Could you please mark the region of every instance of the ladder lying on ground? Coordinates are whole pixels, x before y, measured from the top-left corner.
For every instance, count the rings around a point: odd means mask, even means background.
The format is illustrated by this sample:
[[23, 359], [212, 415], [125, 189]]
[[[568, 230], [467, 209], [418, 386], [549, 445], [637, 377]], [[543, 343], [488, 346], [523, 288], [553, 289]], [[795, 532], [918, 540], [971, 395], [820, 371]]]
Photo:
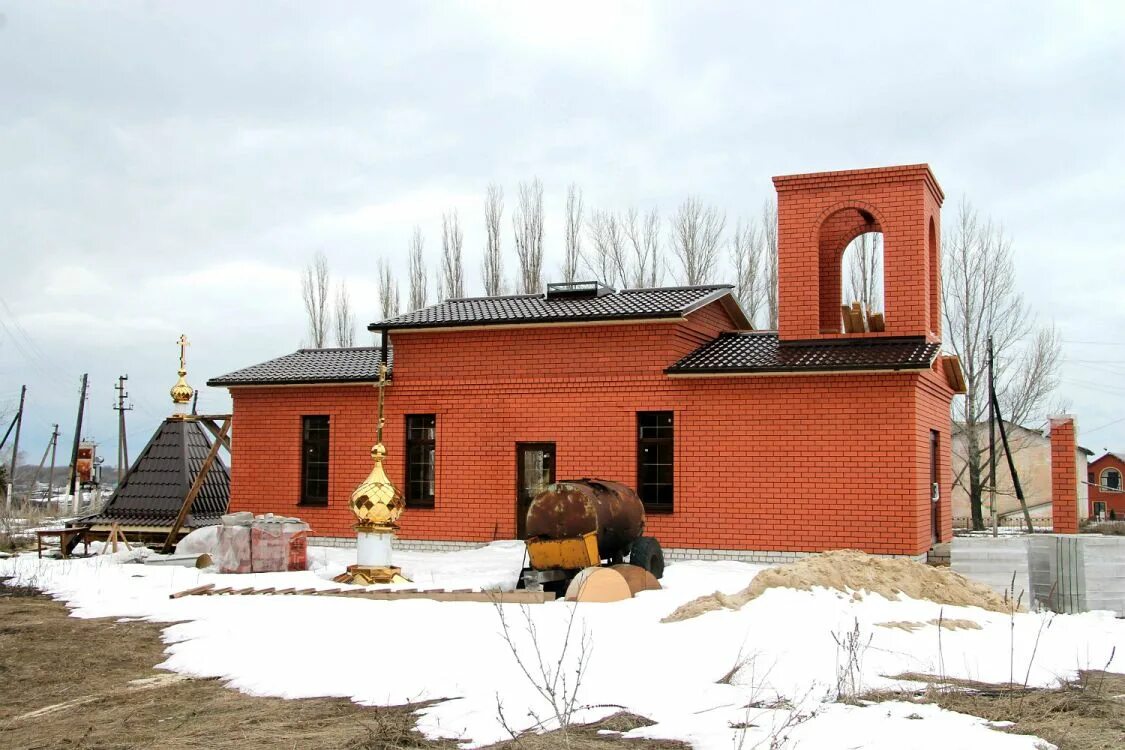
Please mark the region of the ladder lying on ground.
[[555, 593], [520, 590], [514, 591], [475, 591], [471, 589], [448, 590], [444, 589], [420, 590], [415, 588], [395, 589], [340, 589], [290, 588], [282, 589], [268, 588], [258, 589], [253, 587], [238, 589], [233, 587], [215, 588], [215, 584], [206, 584], [168, 595], [171, 600], [191, 596], [229, 596], [276, 595], [329, 596], [385, 600], [427, 599], [437, 601], [501, 603], [506, 604], [533, 604], [549, 602], [555, 599]]

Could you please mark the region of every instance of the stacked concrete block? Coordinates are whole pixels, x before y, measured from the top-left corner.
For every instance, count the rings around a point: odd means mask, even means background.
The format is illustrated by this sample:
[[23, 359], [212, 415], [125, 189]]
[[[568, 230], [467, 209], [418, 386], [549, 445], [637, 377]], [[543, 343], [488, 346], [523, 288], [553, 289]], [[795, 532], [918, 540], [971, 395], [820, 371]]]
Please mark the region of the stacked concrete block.
[[1028, 562], [1031, 575], [1033, 600], [1040, 606], [1061, 613], [1073, 613], [1086, 611], [1086, 590], [1081, 539], [1078, 535], [1052, 534], [1031, 537], [1028, 549]]
[[1007, 537], [954, 537], [951, 552], [951, 567], [953, 571], [986, 585], [999, 594], [1022, 599], [1023, 606], [1027, 606], [1033, 590], [1029, 571], [1028, 536], [1011, 536]]
[[1030, 609], [1044, 608], [1061, 613], [1074, 613], [1095, 610], [1108, 610], [1125, 617], [1125, 537], [1085, 534], [1037, 534], [1030, 536], [996, 537], [956, 537], [953, 542], [951, 566], [954, 571], [988, 586], [1002, 595], [1011, 589], [1014, 574], [1016, 582], [1016, 595], [1023, 593], [1022, 603]]
[[1110, 610], [1120, 617], [1125, 617], [1125, 537], [1119, 536], [1085, 535], [1082, 539], [1085, 583], [1086, 606], [1092, 610]]

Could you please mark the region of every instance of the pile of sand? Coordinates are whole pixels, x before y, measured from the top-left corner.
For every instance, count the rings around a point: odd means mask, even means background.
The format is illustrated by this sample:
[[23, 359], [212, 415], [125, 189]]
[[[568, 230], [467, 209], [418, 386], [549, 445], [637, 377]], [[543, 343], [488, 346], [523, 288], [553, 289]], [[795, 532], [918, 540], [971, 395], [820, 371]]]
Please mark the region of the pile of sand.
[[808, 590], [816, 585], [845, 592], [872, 592], [895, 600], [900, 592], [912, 598], [959, 606], [975, 606], [998, 612], [1011, 612], [1011, 604], [990, 589], [946, 568], [935, 567], [907, 559], [878, 557], [854, 550], [838, 550], [803, 558], [797, 562], [765, 570], [755, 576], [748, 587], [732, 595], [717, 592], [686, 603], [664, 618], [661, 622], [679, 622], [720, 608], [738, 609], [770, 588], [783, 587]]

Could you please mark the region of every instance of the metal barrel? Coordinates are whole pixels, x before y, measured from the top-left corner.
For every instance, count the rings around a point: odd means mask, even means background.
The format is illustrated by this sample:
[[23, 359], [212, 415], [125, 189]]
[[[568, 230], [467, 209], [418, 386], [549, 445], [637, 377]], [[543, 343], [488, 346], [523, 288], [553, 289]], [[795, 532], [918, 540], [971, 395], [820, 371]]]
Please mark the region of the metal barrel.
[[596, 531], [599, 553], [603, 560], [628, 553], [631, 543], [644, 534], [645, 514], [642, 502], [634, 490], [620, 483], [605, 480], [585, 479], [556, 482], [548, 486], [532, 500], [527, 513], [526, 530], [528, 538], [558, 539], [575, 538]]

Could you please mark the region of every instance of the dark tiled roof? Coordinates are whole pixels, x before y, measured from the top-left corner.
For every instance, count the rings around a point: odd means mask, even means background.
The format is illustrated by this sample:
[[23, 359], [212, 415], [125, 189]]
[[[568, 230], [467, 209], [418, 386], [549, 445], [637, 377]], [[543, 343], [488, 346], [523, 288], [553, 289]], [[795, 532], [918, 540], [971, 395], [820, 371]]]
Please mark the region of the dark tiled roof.
[[939, 344], [925, 342], [923, 337], [846, 339], [782, 343], [775, 332], [723, 333], [666, 369], [671, 374], [803, 372], [828, 371], [924, 369], [929, 367], [939, 352]]
[[509, 324], [543, 324], [547, 323], [664, 318], [677, 318], [728, 295], [732, 287], [728, 285], [705, 285], [701, 286], [622, 290], [596, 297], [548, 299], [545, 295], [522, 295], [455, 299], [369, 325], [370, 330], [391, 329], [412, 329]]
[[[210, 442], [198, 421], [169, 418], [161, 424], [120, 485], [100, 512], [86, 521], [93, 524], [118, 523], [134, 525], [171, 527], [210, 449]], [[228, 507], [230, 482], [228, 469], [219, 456], [215, 458], [183, 526], [188, 529], [217, 523]]]
[[[328, 383], [372, 382], [377, 381], [381, 350], [377, 347], [356, 347], [350, 348], [301, 349], [291, 354], [235, 371], [207, 381], [208, 386], [265, 385]], [[388, 349], [388, 373], [393, 365], [393, 350]]]

